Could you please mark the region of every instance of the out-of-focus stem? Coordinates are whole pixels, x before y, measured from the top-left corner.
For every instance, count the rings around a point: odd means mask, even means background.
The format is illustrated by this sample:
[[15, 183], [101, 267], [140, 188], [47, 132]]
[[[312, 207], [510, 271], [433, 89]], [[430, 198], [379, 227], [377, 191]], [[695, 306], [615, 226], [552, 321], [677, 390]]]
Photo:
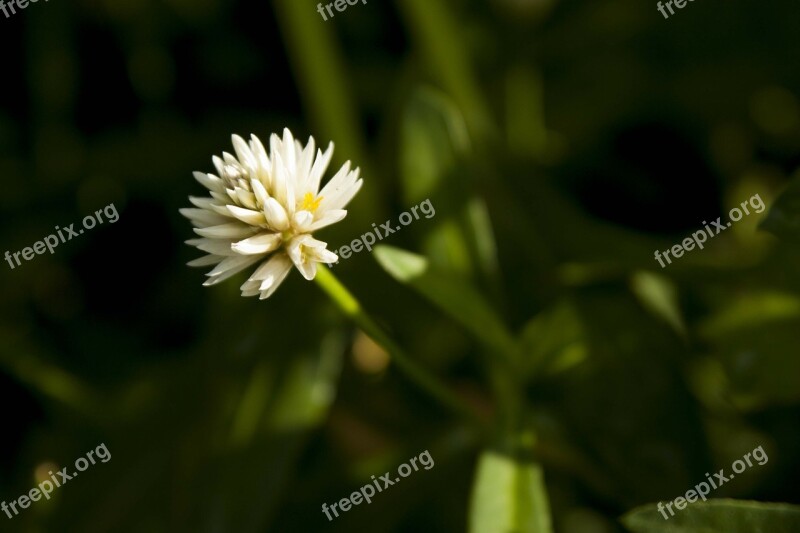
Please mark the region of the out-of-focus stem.
[[330, 271], [327, 267], [320, 264], [315, 279], [320, 287], [329, 295], [336, 305], [365, 332], [371, 338], [379, 345], [386, 350], [399, 369], [412, 381], [427, 393], [458, 414], [473, 421], [477, 421], [476, 415], [464, 402], [450, 391], [440, 380], [418, 365], [393, 341], [382, 330], [362, 308], [360, 304], [348, 290]]

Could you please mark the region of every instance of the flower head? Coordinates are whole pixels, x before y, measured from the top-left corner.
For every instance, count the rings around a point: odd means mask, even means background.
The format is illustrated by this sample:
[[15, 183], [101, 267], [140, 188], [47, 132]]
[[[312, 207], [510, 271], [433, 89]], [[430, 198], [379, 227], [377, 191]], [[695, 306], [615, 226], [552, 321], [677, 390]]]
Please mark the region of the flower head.
[[188, 263], [192, 266], [216, 265], [207, 275], [206, 286], [214, 285], [257, 263], [261, 263], [241, 288], [243, 297], [259, 295], [261, 299], [268, 298], [287, 276], [293, 264], [308, 281], [315, 278], [317, 263], [333, 263], [339, 258], [326, 248], [327, 244], [312, 237], [313, 232], [343, 219], [347, 212], [344, 208], [360, 189], [359, 168], [352, 170], [349, 160], [320, 191], [321, 181], [332, 156], [333, 142], [324, 152], [315, 149], [315, 141], [311, 136], [306, 146], [295, 140], [287, 128], [282, 139], [275, 134], [271, 135], [269, 155], [257, 136], [252, 135], [249, 143], [237, 135], [231, 136], [236, 156], [226, 152], [212, 159], [218, 175], [194, 172], [194, 177], [210, 191], [210, 197], [188, 197], [195, 208], [181, 209], [181, 213], [190, 220], [201, 237], [186, 242], [209, 254]]

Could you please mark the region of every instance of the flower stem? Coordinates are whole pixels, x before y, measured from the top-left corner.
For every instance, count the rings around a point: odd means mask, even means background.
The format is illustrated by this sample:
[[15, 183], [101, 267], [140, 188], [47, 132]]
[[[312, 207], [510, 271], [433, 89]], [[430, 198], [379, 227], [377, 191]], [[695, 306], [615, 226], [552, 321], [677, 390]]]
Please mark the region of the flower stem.
[[362, 308], [359, 302], [337, 278], [323, 265], [319, 263], [315, 279], [320, 287], [327, 293], [338, 307], [366, 334], [379, 345], [387, 351], [398, 367], [413, 382], [444, 405], [466, 418], [476, 421], [478, 416], [460, 399], [451, 392], [440, 380], [418, 365], [396, 344], [381, 329]]

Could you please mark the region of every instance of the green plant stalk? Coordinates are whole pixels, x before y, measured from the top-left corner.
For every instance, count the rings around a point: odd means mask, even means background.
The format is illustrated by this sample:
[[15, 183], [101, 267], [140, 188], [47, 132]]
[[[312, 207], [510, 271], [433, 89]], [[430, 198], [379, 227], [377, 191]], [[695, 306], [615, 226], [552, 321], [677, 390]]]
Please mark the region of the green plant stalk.
[[397, 0], [397, 7], [404, 19], [413, 43], [420, 53], [426, 67], [446, 92], [451, 95], [464, 112], [472, 134], [477, 139], [497, 135], [498, 131], [478, 84], [471, 64], [464, 47], [458, 44], [462, 42], [458, 30], [458, 23], [453, 20], [452, 14], [440, 0]]
[[323, 265], [319, 265], [315, 279], [320, 287], [327, 293], [344, 314], [353, 320], [359, 328], [379, 345], [386, 350], [399, 369], [420, 388], [443, 404], [463, 417], [475, 422], [480, 421], [472, 409], [456, 396], [439, 380], [417, 364], [393, 341], [382, 330], [363, 309], [358, 301], [338, 279]]
[[497, 403], [499, 415], [497, 422], [497, 427], [504, 440], [513, 440], [520, 428], [522, 401], [520, 389], [510, 366], [505, 361], [499, 360], [489, 361], [487, 367], [492, 395]]

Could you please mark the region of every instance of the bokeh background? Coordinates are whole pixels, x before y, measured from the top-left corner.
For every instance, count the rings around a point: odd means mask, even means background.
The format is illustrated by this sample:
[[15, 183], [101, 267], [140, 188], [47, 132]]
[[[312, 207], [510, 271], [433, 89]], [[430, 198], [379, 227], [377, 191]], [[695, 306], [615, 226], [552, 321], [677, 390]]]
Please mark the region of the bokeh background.
[[[385, 352], [349, 323], [315, 286], [294, 273], [267, 302], [240, 298], [235, 280], [206, 290], [202, 271], [184, 266], [198, 254], [182, 242], [194, 235], [177, 210], [202, 191], [190, 171], [213, 171], [210, 157], [230, 148], [230, 133], [266, 137], [287, 127], [300, 138], [335, 143], [334, 166], [352, 159], [366, 181], [344, 221], [320, 234], [334, 249], [429, 197], [438, 212], [392, 236], [389, 244], [426, 255], [438, 270], [481, 293], [524, 348], [530, 370], [520, 375], [525, 425], [538, 435], [532, 454], [544, 469], [555, 531], [573, 533], [624, 532], [618, 517], [640, 503], [672, 499], [760, 444], [771, 460], [720, 489], [715, 496], [799, 503], [800, 258], [794, 245], [756, 228], [767, 213], [752, 215], [663, 271], [652, 257], [756, 193], [770, 206], [800, 167], [800, 13], [792, 0], [691, 3], [665, 21], [651, 0], [369, 0], [323, 22], [311, 0], [183, 0], [57, 0], [36, 3], [0, 22], [3, 82], [0, 86], [0, 252], [19, 250], [113, 202], [121, 216], [48, 253], [0, 274], [0, 387], [4, 423], [0, 451], [0, 497], [7, 502], [30, 490], [46, 469], [67, 464], [104, 442], [113, 456], [10, 520], [0, 514], [0, 530], [56, 532], [465, 531], [477, 456], [492, 442], [423, 395], [388, 362]], [[396, 341], [491, 421], [497, 406], [476, 334], [383, 271], [373, 256], [362, 251], [333, 270]], [[427, 449], [436, 464], [329, 523], [319, 509]]]

